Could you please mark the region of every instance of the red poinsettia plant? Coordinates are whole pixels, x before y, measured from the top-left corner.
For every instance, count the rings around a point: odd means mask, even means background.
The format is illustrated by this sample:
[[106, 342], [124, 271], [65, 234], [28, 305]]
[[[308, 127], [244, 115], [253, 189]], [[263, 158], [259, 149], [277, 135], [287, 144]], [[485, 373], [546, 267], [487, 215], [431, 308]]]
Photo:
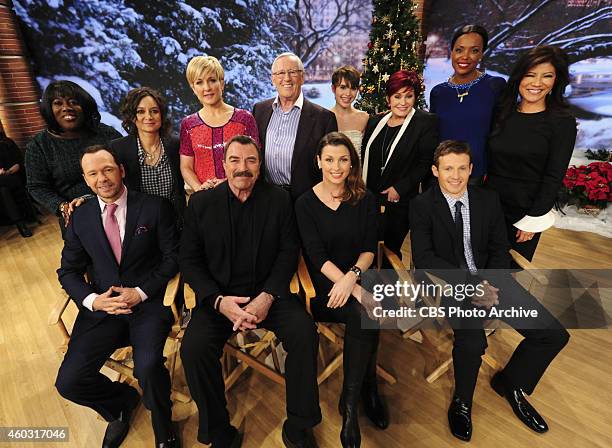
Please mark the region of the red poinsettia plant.
[[612, 164], [608, 162], [601, 162], [597, 161], [586, 165], [569, 167], [563, 180], [563, 192], [567, 198], [567, 202], [582, 207], [586, 205], [595, 206], [599, 208], [605, 208], [609, 202], [612, 202]]

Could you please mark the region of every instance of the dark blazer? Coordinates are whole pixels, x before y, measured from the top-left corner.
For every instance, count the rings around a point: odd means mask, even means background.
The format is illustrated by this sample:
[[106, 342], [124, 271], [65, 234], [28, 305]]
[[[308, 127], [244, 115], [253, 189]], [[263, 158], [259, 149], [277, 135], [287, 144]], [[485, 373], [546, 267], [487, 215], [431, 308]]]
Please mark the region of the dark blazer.
[[[438, 185], [434, 184], [430, 189], [414, 198], [410, 205], [410, 215], [412, 255], [416, 269], [443, 269], [456, 270], [459, 266], [459, 255], [454, 221], [449, 206]], [[497, 193], [477, 187], [468, 186], [470, 214], [470, 230], [472, 251], [477, 269], [508, 269], [510, 265], [509, 244], [507, 238], [504, 216]]]
[[[125, 177], [124, 182], [128, 189], [134, 191], [142, 191], [140, 164], [138, 158], [138, 149], [137, 140], [135, 135], [128, 135], [128, 136], [113, 140], [110, 144], [111, 149], [115, 152], [119, 159], [125, 170]], [[184, 182], [180, 170], [179, 139], [175, 136], [171, 136], [162, 139], [163, 144], [169, 160], [172, 170], [174, 182], [174, 192], [175, 200], [173, 205], [179, 218], [183, 215], [186, 203], [185, 199]]]
[[[337, 131], [337, 123], [335, 115], [330, 111], [309, 101], [305, 97], [299, 121], [291, 165], [291, 195], [294, 200], [321, 180], [321, 173], [316, 164], [316, 152], [318, 144], [322, 137], [330, 132]], [[265, 154], [266, 135], [269, 122], [272, 115], [272, 105], [275, 99], [270, 99], [254, 104], [253, 113], [256, 120], [263, 154]], [[262, 162], [262, 172], [265, 173], [265, 155]]]
[[[427, 178], [433, 162], [433, 154], [438, 143], [438, 119], [436, 115], [417, 109], [411, 121], [405, 130], [396, 147], [389, 161], [380, 181], [380, 190], [375, 192], [377, 195], [381, 191], [392, 186], [396, 189], [400, 196], [400, 204], [408, 204], [409, 200], [418, 194], [420, 182]], [[366, 147], [376, 127], [384, 115], [377, 115], [369, 119], [364, 134], [362, 146], [362, 161], [364, 160]]]
[[[199, 305], [213, 306], [215, 298], [226, 293], [231, 277], [231, 235], [228, 182], [224, 182], [215, 188], [194, 193], [191, 197], [186, 211], [180, 251], [180, 266], [186, 281], [194, 291]], [[289, 284], [297, 266], [299, 246], [296, 226], [291, 199], [288, 193], [279, 187], [258, 181], [249, 200], [254, 200], [254, 224], [253, 235], [256, 241], [254, 253], [255, 279], [255, 287], [258, 293], [264, 291], [276, 296], [285, 297], [289, 296]]]
[[[100, 206], [97, 198], [87, 201], [75, 210], [66, 232], [61, 258], [61, 266], [57, 271], [59, 280], [63, 288], [75, 302], [79, 309], [80, 330], [91, 327], [108, 315], [102, 311], [91, 311], [82, 306], [82, 301], [91, 293], [102, 293], [108, 290], [111, 286], [140, 287], [148, 297], [143, 303], [138, 305], [141, 312], [158, 313], [163, 310], [163, 297], [167, 283], [178, 271], [178, 238], [176, 232], [174, 212], [168, 200], [128, 189], [126, 225], [122, 249], [121, 263], [117, 264], [103, 227]], [[87, 269], [89, 276], [89, 282], [83, 277]]]

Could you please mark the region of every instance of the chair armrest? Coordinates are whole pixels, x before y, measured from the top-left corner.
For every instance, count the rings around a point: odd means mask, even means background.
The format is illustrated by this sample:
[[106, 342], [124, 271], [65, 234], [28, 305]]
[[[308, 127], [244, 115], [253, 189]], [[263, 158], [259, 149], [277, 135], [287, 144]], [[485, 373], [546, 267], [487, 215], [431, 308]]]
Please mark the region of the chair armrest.
[[298, 266], [298, 276], [299, 282], [303, 291], [306, 304], [307, 311], [311, 314], [311, 308], [310, 304], [311, 300], [315, 297], [315, 290], [306, 265], [303, 256], [300, 256]]
[[70, 297], [62, 291], [52, 309], [48, 317], [48, 325], [52, 326], [58, 324], [64, 311], [70, 302]]
[[187, 309], [192, 310], [196, 307], [196, 298], [194, 290], [186, 283], [184, 283], [184, 296], [185, 306]]
[[174, 276], [168, 283], [166, 288], [163, 302], [164, 306], [172, 306], [175, 302], [177, 293], [179, 288], [181, 277], [180, 273]]
[[539, 283], [544, 286], [548, 285], [548, 281], [547, 277], [537, 271], [538, 268], [533, 263], [529, 261], [520, 254], [513, 249], [511, 249], [510, 254], [513, 260]]

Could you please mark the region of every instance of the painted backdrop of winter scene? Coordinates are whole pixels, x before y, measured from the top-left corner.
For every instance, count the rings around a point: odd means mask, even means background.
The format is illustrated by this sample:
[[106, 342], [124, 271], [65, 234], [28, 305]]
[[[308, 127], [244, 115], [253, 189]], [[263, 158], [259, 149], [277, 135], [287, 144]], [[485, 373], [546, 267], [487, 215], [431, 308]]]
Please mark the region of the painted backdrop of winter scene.
[[[217, 56], [225, 69], [225, 99], [229, 104], [250, 110], [253, 104], [274, 94], [270, 78], [270, 67], [275, 55], [288, 50], [302, 57], [306, 72], [305, 97], [326, 107], [334, 105], [329, 83], [333, 69], [348, 63], [360, 68], [367, 49], [372, 13], [372, 0], [194, 0], [172, 1], [137, 0], [13, 0], [41, 90], [53, 79], [72, 79], [94, 95], [105, 121], [121, 131], [118, 113], [120, 101], [129, 89], [143, 85], [153, 86], [168, 98], [176, 130], [181, 118], [198, 109], [199, 105], [185, 80], [185, 68], [191, 57], [203, 54]], [[534, 45], [549, 44], [563, 47], [570, 54], [572, 81], [566, 93], [580, 124], [573, 164], [589, 163], [582, 150], [612, 147], [612, 0], [430, 0], [427, 26], [425, 83], [427, 101], [432, 87], [452, 75], [448, 45], [454, 30], [464, 23], [479, 23], [490, 31], [490, 41], [482, 65], [489, 73], [507, 77], [519, 54]], [[593, 230], [612, 237], [612, 226], [606, 225], [606, 212], [593, 227], [583, 219], [574, 217], [571, 210], [559, 225], [582, 230]]]

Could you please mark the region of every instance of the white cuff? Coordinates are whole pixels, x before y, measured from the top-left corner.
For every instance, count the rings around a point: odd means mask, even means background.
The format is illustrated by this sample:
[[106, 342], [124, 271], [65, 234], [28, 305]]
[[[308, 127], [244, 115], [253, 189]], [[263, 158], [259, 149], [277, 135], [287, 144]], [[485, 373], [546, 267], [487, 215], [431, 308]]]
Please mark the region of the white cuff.
[[82, 305], [88, 309], [93, 312], [93, 303], [95, 299], [100, 295], [96, 293], [91, 293], [83, 299], [82, 304]]
[[544, 231], [553, 226], [555, 219], [555, 213], [552, 209], [544, 215], [536, 217], [528, 216], [528, 214], [514, 224], [517, 229], [527, 232], [538, 233]]
[[135, 287], [136, 290], [139, 294], [141, 298], [142, 302], [144, 302], [148, 297], [148, 295], [139, 287]]

